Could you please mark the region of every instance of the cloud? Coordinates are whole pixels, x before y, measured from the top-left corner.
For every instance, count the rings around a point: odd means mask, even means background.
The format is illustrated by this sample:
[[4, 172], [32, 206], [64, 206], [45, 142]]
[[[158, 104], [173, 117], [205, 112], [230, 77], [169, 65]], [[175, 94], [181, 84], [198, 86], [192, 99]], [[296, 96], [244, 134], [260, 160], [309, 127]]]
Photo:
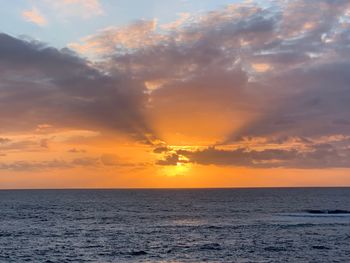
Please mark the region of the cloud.
[[156, 153], [161, 153], [169, 151], [169, 147], [164, 146], [161, 146], [154, 148], [153, 152]]
[[45, 161], [26, 161], [24, 160], [4, 163], [6, 162], [0, 162], [0, 170], [19, 171], [25, 172], [32, 171], [48, 170], [65, 169], [69, 169], [77, 167], [96, 167], [98, 164], [98, 159], [88, 157], [84, 158], [75, 159], [68, 161], [57, 159]]
[[179, 18], [173, 22], [159, 26], [163, 29], [166, 30], [175, 30], [177, 29], [184, 24], [190, 19], [191, 15], [190, 13], [180, 13], [178, 14]]
[[0, 143], [0, 149], [1, 151], [12, 152], [21, 152], [25, 151], [30, 152], [34, 152], [42, 150], [41, 148], [47, 148], [47, 140], [38, 140], [27, 138], [20, 140], [9, 140], [2, 143]]
[[[126, 168], [145, 167], [148, 163], [138, 163], [125, 161], [116, 155], [110, 154], [103, 154], [99, 156], [87, 156], [85, 151], [79, 151], [82, 155], [78, 158], [69, 158], [67, 155], [67, 158], [56, 158], [45, 160], [28, 160], [4, 161], [0, 162], [0, 170], [19, 171], [25, 172], [32, 171], [60, 170], [64, 169], [85, 168], [93, 169], [118, 168]], [[0, 156], [7, 156], [5, 154], [0, 153]], [[74, 153], [78, 153], [75, 150]]]
[[349, 111], [350, 109], [346, 99], [349, 99], [349, 62], [338, 60], [340, 61], [313, 65], [306, 68], [298, 69], [289, 71], [282, 75], [269, 79], [269, 85], [272, 87], [277, 87], [283, 83], [285, 91], [279, 93], [275, 104], [265, 109], [265, 114], [240, 130], [234, 133], [231, 139], [239, 138], [239, 136], [245, 135], [260, 136], [275, 135], [285, 136], [291, 134], [301, 136], [317, 136], [338, 133], [349, 134], [350, 130], [348, 126], [344, 125], [350, 118]]
[[[26, 160], [6, 161], [0, 162], [0, 170], [17, 171], [23, 172], [34, 171], [59, 170], [65, 169], [84, 168], [94, 169], [115, 168], [119, 168], [124, 167], [131, 168], [144, 167], [148, 165], [147, 163], [134, 163], [122, 161], [118, 156], [109, 154], [103, 154], [100, 156], [83, 156], [78, 158], [70, 159], [65, 159], [59, 158], [48, 160], [44, 160], [30, 161]], [[7, 156], [4, 154], [0, 154], [0, 156]]]
[[216, 165], [226, 165], [241, 166], [245, 166], [249, 167], [254, 166], [260, 167], [261, 166], [268, 166], [273, 167], [284, 166], [280, 163], [288, 160], [293, 159], [297, 157], [297, 151], [293, 150], [269, 149], [259, 151], [240, 148], [232, 150], [227, 150], [217, 149], [213, 147], [208, 148], [203, 150], [193, 151], [179, 150], [177, 153], [184, 156], [189, 159], [189, 162], [205, 165], [215, 164]]
[[144, 47], [145, 46], [154, 45], [163, 39], [162, 35], [156, 33], [157, 20], [153, 19], [154, 20], [140, 20], [121, 28], [110, 27], [102, 30], [97, 34], [85, 37], [86, 38], [81, 39], [80, 43], [73, 43], [69, 44], [69, 47], [85, 55], [106, 55], [113, 54], [117, 50], [120, 52], [126, 52], [129, 50], [136, 50]]
[[172, 166], [176, 166], [178, 164], [179, 160], [179, 155], [174, 153], [171, 153], [164, 157], [166, 158], [157, 161], [156, 164], [166, 166], [170, 165]]
[[147, 96], [144, 92], [144, 84], [133, 80], [131, 76], [119, 74], [115, 72], [108, 75], [89, 65], [87, 61], [80, 58], [68, 50], [59, 50], [46, 46], [41, 43], [24, 41], [5, 34], [0, 34], [0, 64], [2, 81], [0, 85], [0, 109], [1, 131], [19, 131], [30, 130], [44, 123], [49, 123], [57, 128], [63, 127], [76, 128], [87, 128], [91, 130], [106, 130], [123, 132], [143, 140], [147, 140], [146, 136], [152, 132], [145, 121], [143, 114]]
[[[203, 165], [232, 166], [260, 168], [277, 168], [310, 169], [333, 168], [350, 168], [350, 155], [349, 138], [340, 136], [337, 140], [335, 135], [335, 137], [322, 138], [321, 140], [317, 141], [306, 140], [300, 137], [297, 144], [291, 144], [286, 141], [280, 142], [273, 146], [265, 140], [262, 144], [263, 148], [259, 148], [255, 143], [255, 148], [241, 145], [237, 148], [214, 147], [210, 147], [199, 149], [181, 149], [177, 150], [171, 149], [164, 153], [164, 157], [155, 163], [159, 165], [176, 165], [179, 163], [191, 163]], [[268, 144], [270, 148], [266, 148]]]
[[34, 7], [30, 10], [26, 10], [22, 12], [22, 17], [27, 21], [35, 24], [39, 26], [46, 26], [48, 23], [46, 19], [36, 7]]
[[99, 0], [60, 0], [56, 1], [42, 0], [37, 2], [40, 6], [40, 10], [35, 5], [29, 10], [23, 10], [22, 15], [23, 19], [27, 21], [35, 24], [41, 27], [48, 26], [48, 19], [43, 15], [41, 10], [46, 10], [53, 11], [55, 16], [66, 19], [66, 18], [79, 17], [85, 19], [89, 19], [93, 17], [103, 15], [104, 11], [102, 6]]

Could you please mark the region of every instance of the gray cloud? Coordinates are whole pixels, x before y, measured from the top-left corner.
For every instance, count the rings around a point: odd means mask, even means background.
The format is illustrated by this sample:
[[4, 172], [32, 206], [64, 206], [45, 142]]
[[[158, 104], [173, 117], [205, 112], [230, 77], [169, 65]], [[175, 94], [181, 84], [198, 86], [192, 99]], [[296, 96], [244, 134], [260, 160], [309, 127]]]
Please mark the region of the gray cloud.
[[166, 158], [157, 161], [156, 164], [166, 166], [172, 166], [177, 165], [177, 164], [179, 161], [179, 154], [175, 153], [169, 153], [169, 154], [164, 157]]
[[[193, 163], [203, 165], [236, 166], [260, 168], [286, 168], [309, 169], [332, 168], [350, 168], [350, 148], [338, 148], [330, 144], [314, 144], [306, 150], [296, 149], [276, 149], [254, 150], [246, 148], [239, 148], [231, 150], [219, 149], [211, 147], [205, 149], [192, 151], [186, 150], [179, 150], [174, 153], [168, 154], [164, 159], [157, 161], [157, 165], [175, 165], [179, 162]], [[186, 161], [181, 161], [181, 156], [186, 158]]]
[[62, 169], [71, 168], [73, 167], [71, 163], [61, 160], [55, 160], [36, 162], [26, 161], [22, 160], [24, 161], [17, 161], [9, 163], [0, 163], [0, 170], [19, 171], [26, 171], [24, 172], [31, 171], [39, 170], [56, 169]]
[[[190, 112], [194, 125], [211, 112], [232, 113], [234, 120], [242, 127], [236, 128], [226, 139], [224, 143], [235, 141], [242, 136], [313, 136], [337, 134], [349, 134], [350, 130], [344, 123], [350, 119], [348, 98], [349, 90], [349, 70], [348, 59], [350, 54], [348, 33], [350, 29], [342, 24], [348, 19], [346, 11], [350, 6], [349, 1], [308, 1], [290, 1], [264, 9], [255, 5], [244, 5], [237, 8], [228, 8], [210, 13], [183, 28], [175, 30], [163, 37], [161, 41], [155, 41], [143, 48], [121, 53], [117, 49], [105, 66], [112, 71], [119, 70], [144, 81], [152, 81], [160, 83], [158, 89], [150, 94], [152, 110], [160, 112], [169, 120], [169, 125], [176, 126], [176, 132], [185, 133], [189, 132], [181, 122], [174, 123], [170, 120], [180, 120]], [[270, 70], [260, 73], [254, 71], [254, 63], [269, 65]]]
[[[41, 171], [55, 169], [68, 169], [80, 167], [93, 168], [119, 167], [143, 167], [149, 164], [145, 163], [133, 163], [121, 161], [117, 156], [108, 154], [102, 154], [101, 156], [93, 157], [81, 157], [69, 160], [61, 159], [55, 159], [44, 161], [34, 161], [20, 160], [12, 162], [0, 162], [0, 170], [19, 171]], [[0, 154], [0, 156], [6, 156], [1, 154]]]
[[155, 148], [154, 148], [153, 152], [156, 153], [161, 153], [166, 152], [170, 150], [169, 147], [165, 146], [160, 146]]
[[145, 139], [145, 133], [152, 133], [145, 121], [143, 114], [144, 103], [147, 99], [143, 84], [132, 80], [131, 76], [121, 75], [112, 75], [104, 73], [88, 65], [88, 61], [83, 60], [66, 49], [60, 50], [48, 47], [41, 43], [25, 41], [11, 37], [5, 34], [0, 34], [0, 73], [2, 81], [0, 85], [0, 120], [2, 124], [0, 131], [30, 129], [42, 123], [49, 123], [56, 126], [116, 130], [127, 132], [139, 139]]
[[301, 136], [314, 136], [338, 134], [350, 134], [350, 127], [345, 125], [350, 118], [350, 105], [348, 102], [350, 98], [350, 64], [347, 62], [338, 62], [312, 66], [306, 69], [299, 69], [291, 71], [274, 79], [270, 79], [270, 85], [283, 85], [283, 89], [287, 89], [286, 94], [281, 94], [278, 101], [274, 104], [267, 107], [265, 113], [258, 119], [254, 122], [248, 124], [239, 131], [235, 132], [230, 139], [235, 140], [241, 136], [269, 136], [273, 135], [286, 136], [290, 135]]

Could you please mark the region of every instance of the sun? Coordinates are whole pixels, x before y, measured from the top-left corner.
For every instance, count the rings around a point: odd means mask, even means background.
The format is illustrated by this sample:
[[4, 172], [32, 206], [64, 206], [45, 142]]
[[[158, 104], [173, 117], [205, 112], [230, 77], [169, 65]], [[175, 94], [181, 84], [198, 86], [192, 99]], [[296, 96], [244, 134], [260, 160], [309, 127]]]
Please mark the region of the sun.
[[180, 176], [186, 175], [190, 170], [191, 168], [190, 164], [189, 164], [179, 162], [175, 165], [173, 166], [168, 166], [163, 169], [165, 169], [165, 173], [166, 175], [171, 177]]

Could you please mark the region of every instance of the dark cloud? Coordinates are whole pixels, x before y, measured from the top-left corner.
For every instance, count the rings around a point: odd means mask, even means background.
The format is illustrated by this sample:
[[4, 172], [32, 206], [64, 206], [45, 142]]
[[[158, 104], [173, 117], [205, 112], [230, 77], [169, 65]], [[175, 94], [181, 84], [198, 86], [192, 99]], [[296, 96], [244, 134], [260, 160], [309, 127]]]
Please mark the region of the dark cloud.
[[26, 172], [29, 171], [53, 169], [65, 169], [74, 167], [70, 164], [72, 163], [61, 160], [52, 160], [48, 161], [43, 161], [39, 162], [39, 161], [34, 162], [28, 161], [17, 161], [9, 163], [0, 163], [0, 170], [18, 171], [22, 171]]
[[58, 50], [36, 42], [29, 42], [11, 37], [5, 34], [0, 34], [0, 74], [2, 81], [0, 85], [0, 111], [1, 131], [7, 131], [31, 129], [38, 125], [48, 123], [58, 127], [66, 127], [94, 129], [107, 129], [127, 132], [139, 139], [146, 139], [146, 134], [151, 132], [144, 119], [143, 110], [147, 97], [145, 93], [143, 84], [132, 80], [131, 76], [104, 73], [90, 66], [88, 62], [80, 58], [68, 50]]
[[317, 65], [304, 69], [298, 69], [287, 73], [274, 79], [270, 79], [270, 85], [284, 85], [280, 87], [286, 90], [285, 94], [281, 94], [278, 101], [265, 109], [265, 113], [253, 122], [248, 124], [239, 131], [235, 132], [230, 139], [235, 140], [241, 136], [269, 136], [273, 135], [286, 136], [290, 135], [299, 136], [314, 136], [338, 134], [350, 134], [350, 127], [346, 124], [350, 117], [350, 105], [348, 102], [350, 98], [350, 64], [347, 62], [337, 62], [337, 63]]
[[[260, 151], [252, 150], [241, 148], [236, 149], [232, 150], [227, 150], [217, 149], [213, 147], [210, 147], [204, 150], [192, 151], [181, 150], [176, 153], [182, 155], [189, 159], [189, 162], [206, 165], [214, 164], [217, 165], [223, 165], [246, 166], [255, 166], [264, 165], [264, 162], [269, 161], [279, 161], [279, 162], [293, 159], [297, 157], [297, 151], [293, 150], [268, 149]], [[270, 165], [274, 166], [277, 164], [272, 164]], [[281, 165], [280, 163], [276, 165]]]
[[[73, 160], [56, 159], [44, 161], [30, 161], [22, 160], [11, 162], [0, 162], [0, 170], [19, 171], [39, 171], [57, 169], [68, 169], [80, 167], [90, 168], [101, 168], [113, 166], [118, 167], [144, 167], [147, 163], [129, 163], [123, 162], [115, 155], [104, 154], [98, 157], [83, 157], [72, 159]], [[0, 156], [6, 156], [1, 154], [0, 154]]]
[[164, 159], [160, 160], [157, 161], [156, 164], [161, 165], [167, 166], [170, 165], [177, 165], [177, 164], [179, 161], [179, 155], [176, 153], [171, 153], [167, 155], [166, 155]]
[[153, 152], [156, 153], [161, 153], [169, 151], [169, 147], [163, 146], [158, 147], [154, 148]]
[[188, 150], [179, 150], [175, 153], [169, 154], [165, 158], [157, 162], [158, 165], [175, 165], [179, 162], [182, 162], [180, 156], [187, 158], [185, 162], [203, 165], [236, 166], [260, 168], [286, 168], [309, 169], [332, 168], [350, 168], [350, 150], [348, 147], [344, 148], [338, 148], [333, 145], [324, 143], [325, 144], [314, 144], [306, 150], [296, 149], [276, 149], [254, 150], [246, 148], [240, 148], [231, 150], [219, 149], [211, 147], [205, 149], [192, 151]]

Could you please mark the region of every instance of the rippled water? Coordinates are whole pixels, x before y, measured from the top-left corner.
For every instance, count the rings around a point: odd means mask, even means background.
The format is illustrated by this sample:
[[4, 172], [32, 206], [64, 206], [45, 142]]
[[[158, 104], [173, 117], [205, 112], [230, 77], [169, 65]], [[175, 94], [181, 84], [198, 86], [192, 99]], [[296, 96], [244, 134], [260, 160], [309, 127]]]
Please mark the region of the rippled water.
[[326, 189], [250, 189], [210, 190], [76, 190], [0, 191], [0, 262], [204, 262], [350, 262], [350, 214], [309, 214], [307, 210], [330, 210], [335, 209], [350, 210], [350, 188]]

